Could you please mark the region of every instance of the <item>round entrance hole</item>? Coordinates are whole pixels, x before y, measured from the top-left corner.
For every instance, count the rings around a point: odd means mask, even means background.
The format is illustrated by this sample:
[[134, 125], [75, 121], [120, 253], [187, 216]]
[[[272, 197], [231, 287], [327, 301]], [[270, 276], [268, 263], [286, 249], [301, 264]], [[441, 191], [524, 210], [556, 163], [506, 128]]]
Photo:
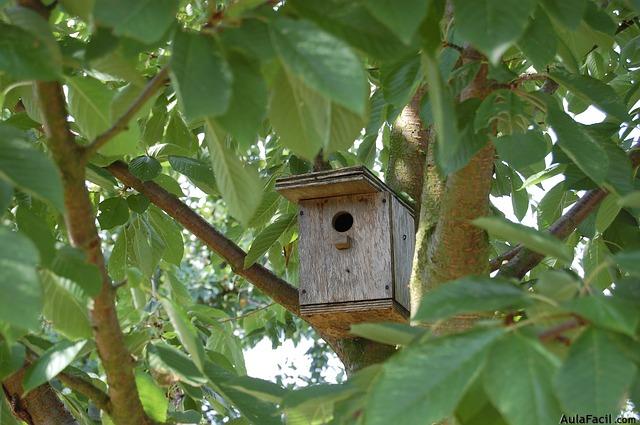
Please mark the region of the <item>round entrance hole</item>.
[[353, 223], [353, 217], [350, 213], [342, 211], [335, 214], [332, 220], [332, 225], [335, 230], [342, 233], [348, 231], [352, 227]]

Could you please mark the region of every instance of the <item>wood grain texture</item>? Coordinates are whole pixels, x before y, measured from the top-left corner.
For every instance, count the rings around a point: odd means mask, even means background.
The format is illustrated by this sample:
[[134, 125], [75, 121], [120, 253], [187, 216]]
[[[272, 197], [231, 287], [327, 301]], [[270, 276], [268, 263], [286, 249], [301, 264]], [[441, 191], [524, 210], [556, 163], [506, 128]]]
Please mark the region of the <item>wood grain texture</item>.
[[[295, 175], [277, 179], [275, 189], [291, 202], [298, 203], [303, 200], [369, 193], [384, 192], [394, 192], [369, 170], [361, 165], [333, 170], [316, 172], [299, 175]], [[411, 210], [410, 206], [403, 200], [398, 200]]]
[[394, 299], [406, 309], [410, 311], [410, 289], [409, 287], [411, 275], [413, 256], [415, 248], [415, 228], [414, 219], [409, 210], [393, 196], [392, 199], [392, 212], [391, 217], [393, 256], [394, 280]]
[[[300, 304], [305, 305], [383, 299], [392, 297], [393, 285], [391, 256], [390, 207], [392, 194], [385, 192], [371, 194], [351, 195], [312, 200], [300, 201], [301, 212], [299, 217], [300, 233], [299, 249], [300, 263]], [[350, 248], [338, 250], [334, 244], [334, 237], [338, 232], [333, 228], [332, 221], [335, 215], [341, 212], [349, 212], [353, 217], [353, 226], [342, 234], [350, 238]]]
[[307, 306], [301, 306], [301, 314], [314, 326], [321, 328], [330, 336], [336, 338], [356, 338], [350, 332], [351, 325], [359, 323], [370, 322], [394, 322], [407, 323], [409, 316], [409, 312], [403, 307], [392, 299], [383, 299], [379, 300], [360, 301], [341, 303], [332, 303]]

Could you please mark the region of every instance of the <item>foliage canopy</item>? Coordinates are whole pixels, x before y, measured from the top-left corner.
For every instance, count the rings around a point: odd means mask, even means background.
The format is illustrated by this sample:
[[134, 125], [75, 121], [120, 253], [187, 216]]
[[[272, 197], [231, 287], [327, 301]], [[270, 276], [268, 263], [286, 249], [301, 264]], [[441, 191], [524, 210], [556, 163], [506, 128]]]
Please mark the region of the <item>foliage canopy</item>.
[[[26, 398], [42, 385], [55, 392], [46, 409], [66, 411], [72, 423], [364, 424], [426, 424], [453, 417], [461, 425], [486, 424], [533, 425], [557, 422], [562, 414], [618, 414], [628, 401], [640, 404], [640, 180], [636, 177], [640, 90], [640, 2], [633, 0], [409, 0], [401, 2], [386, 0], [208, 0], [0, 0], [0, 376], [6, 395]], [[273, 190], [278, 176], [354, 165], [367, 165], [389, 181], [398, 174], [420, 188], [417, 192], [398, 180], [393, 187], [419, 209], [418, 245], [428, 246], [429, 257], [416, 253], [412, 283], [413, 324], [361, 324], [353, 327], [356, 341], [322, 340], [323, 332], [297, 317], [297, 209]], [[275, 345], [312, 337], [310, 386], [304, 388], [248, 377], [242, 351], [266, 337]], [[38, 413], [2, 396], [0, 424], [37, 423]], [[383, 363], [355, 361], [357, 350], [338, 349], [349, 344], [385, 351], [368, 340], [400, 348]], [[324, 383], [323, 369], [333, 348], [348, 365], [349, 378], [338, 384]], [[492, 204], [510, 197], [515, 222]], [[474, 322], [451, 334], [446, 325], [470, 316]], [[578, 113], [601, 111], [602, 121], [583, 123]], [[462, 263], [448, 257], [447, 248], [461, 255]]]

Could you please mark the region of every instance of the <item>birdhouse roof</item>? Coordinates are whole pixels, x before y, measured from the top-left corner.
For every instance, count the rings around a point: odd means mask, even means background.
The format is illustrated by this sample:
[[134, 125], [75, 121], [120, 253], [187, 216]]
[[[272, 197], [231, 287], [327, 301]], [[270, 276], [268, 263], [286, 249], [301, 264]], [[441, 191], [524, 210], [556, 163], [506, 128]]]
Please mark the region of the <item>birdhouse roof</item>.
[[352, 195], [381, 192], [390, 192], [412, 212], [412, 208], [408, 205], [365, 166], [355, 166], [334, 170], [322, 171], [289, 176], [277, 179], [275, 189], [286, 198], [295, 203], [303, 200], [325, 198], [348, 195]]

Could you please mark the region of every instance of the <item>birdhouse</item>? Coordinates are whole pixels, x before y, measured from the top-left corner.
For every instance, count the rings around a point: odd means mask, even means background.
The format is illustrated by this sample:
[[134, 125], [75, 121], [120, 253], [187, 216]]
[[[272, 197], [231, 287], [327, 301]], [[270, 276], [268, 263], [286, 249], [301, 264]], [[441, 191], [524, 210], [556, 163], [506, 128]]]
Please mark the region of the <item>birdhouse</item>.
[[301, 315], [313, 324], [317, 324], [331, 336], [348, 337], [350, 325], [359, 322], [406, 321], [410, 311], [409, 283], [415, 243], [414, 218], [412, 208], [365, 167], [351, 167], [337, 170], [316, 172], [277, 179], [276, 190], [289, 200], [299, 205], [299, 237], [300, 279], [299, 298]]

